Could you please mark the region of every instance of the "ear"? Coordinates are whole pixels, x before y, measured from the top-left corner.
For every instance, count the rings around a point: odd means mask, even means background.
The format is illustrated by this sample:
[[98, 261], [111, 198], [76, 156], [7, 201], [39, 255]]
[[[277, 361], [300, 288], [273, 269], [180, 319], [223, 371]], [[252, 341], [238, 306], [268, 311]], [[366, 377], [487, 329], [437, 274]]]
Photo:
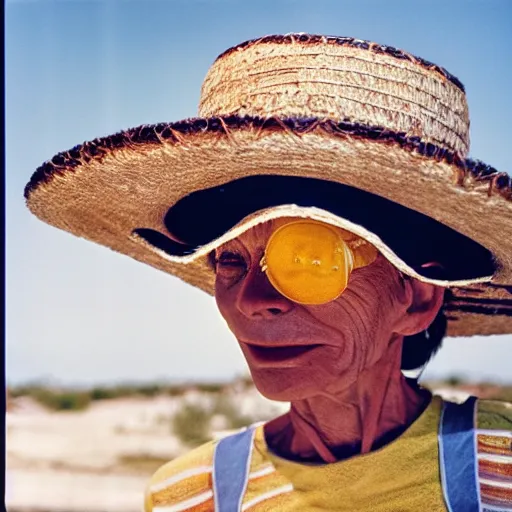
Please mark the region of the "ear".
[[407, 288], [406, 293], [409, 297], [408, 307], [395, 326], [395, 332], [405, 336], [410, 336], [423, 331], [433, 322], [443, 304], [445, 291], [442, 287], [422, 282], [413, 278], [406, 278], [403, 286]]

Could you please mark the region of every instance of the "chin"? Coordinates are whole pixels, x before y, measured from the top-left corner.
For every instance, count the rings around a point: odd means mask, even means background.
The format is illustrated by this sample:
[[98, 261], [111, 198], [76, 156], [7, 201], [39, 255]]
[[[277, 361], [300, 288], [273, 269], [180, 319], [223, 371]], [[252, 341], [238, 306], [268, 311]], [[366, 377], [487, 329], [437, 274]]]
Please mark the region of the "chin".
[[262, 395], [271, 400], [286, 402], [302, 400], [310, 398], [321, 392], [328, 384], [325, 378], [325, 374], [321, 376], [320, 372], [315, 371], [310, 368], [266, 368], [268, 369], [251, 370], [252, 378], [255, 386]]

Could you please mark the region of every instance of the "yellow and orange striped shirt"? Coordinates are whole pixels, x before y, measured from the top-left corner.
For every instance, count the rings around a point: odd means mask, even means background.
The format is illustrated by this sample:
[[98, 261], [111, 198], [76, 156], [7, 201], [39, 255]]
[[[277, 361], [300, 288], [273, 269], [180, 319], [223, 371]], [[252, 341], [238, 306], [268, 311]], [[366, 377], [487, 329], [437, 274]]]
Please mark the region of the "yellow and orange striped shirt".
[[[446, 511], [440, 480], [438, 442], [437, 436], [443, 400], [436, 395], [426, 410], [398, 439], [376, 451], [331, 464], [303, 464], [282, 459], [269, 451], [264, 438], [263, 425], [256, 428], [247, 488], [243, 501], [242, 510], [251, 512], [324, 511], [362, 511], [389, 512], [427, 510], [431, 512]], [[477, 420], [479, 480], [484, 511], [512, 511], [512, 403], [479, 400]], [[215, 443], [210, 442], [163, 466], [152, 476], [146, 492], [145, 512], [213, 511], [212, 466]]]

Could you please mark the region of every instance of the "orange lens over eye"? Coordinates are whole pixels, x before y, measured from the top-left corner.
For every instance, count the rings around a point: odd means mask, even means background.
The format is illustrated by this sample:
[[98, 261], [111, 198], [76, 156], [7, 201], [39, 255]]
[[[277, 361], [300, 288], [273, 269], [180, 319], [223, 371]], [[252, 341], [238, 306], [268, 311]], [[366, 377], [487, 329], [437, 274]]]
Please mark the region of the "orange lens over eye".
[[376, 258], [377, 252], [373, 246], [364, 242], [354, 251], [350, 247], [351, 241], [344, 241], [340, 230], [327, 224], [311, 220], [304, 220], [289, 223], [277, 229], [269, 239], [265, 253], [263, 270], [267, 273], [270, 282], [280, 293], [295, 302], [305, 304], [324, 304], [337, 298], [346, 289], [351, 272], [355, 268], [369, 264]]

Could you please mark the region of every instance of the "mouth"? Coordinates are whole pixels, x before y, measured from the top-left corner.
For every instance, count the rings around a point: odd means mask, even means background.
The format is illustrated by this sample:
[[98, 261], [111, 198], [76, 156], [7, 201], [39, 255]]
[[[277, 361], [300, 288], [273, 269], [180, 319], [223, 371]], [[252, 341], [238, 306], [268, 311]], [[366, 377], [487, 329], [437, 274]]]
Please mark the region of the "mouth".
[[296, 363], [308, 356], [314, 350], [322, 346], [321, 344], [300, 345], [272, 346], [265, 346], [249, 344], [246, 343], [245, 345], [250, 356], [250, 360], [260, 365], [265, 365], [279, 363], [287, 363], [291, 362]]

